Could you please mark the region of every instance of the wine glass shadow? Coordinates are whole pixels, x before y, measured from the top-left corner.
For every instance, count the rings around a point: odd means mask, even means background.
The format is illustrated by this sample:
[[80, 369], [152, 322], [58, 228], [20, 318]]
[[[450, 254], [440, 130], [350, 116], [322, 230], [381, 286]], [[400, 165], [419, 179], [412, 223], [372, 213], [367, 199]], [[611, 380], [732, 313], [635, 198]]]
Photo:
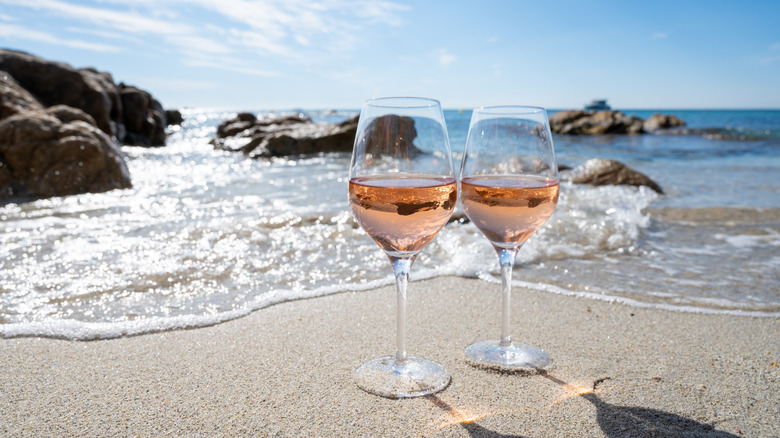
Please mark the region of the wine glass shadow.
[[[594, 405], [597, 410], [597, 423], [607, 437], [630, 437], [637, 436], [660, 437], [698, 437], [721, 438], [738, 438], [738, 435], [716, 430], [712, 424], [703, 423], [675, 414], [656, 409], [631, 406], [623, 406], [610, 404], [604, 401], [596, 395], [595, 391], [598, 384], [610, 378], [603, 378], [595, 381], [591, 390], [578, 395]], [[567, 383], [541, 370], [538, 374], [562, 386], [571, 386]]]
[[[499, 433], [486, 428], [472, 421], [467, 422], [457, 422], [457, 424], [465, 430], [471, 437], [480, 438], [532, 438], [528, 436], [512, 434], [513, 435], [503, 434]], [[456, 412], [454, 408], [434, 394], [424, 396], [438, 407], [450, 414]]]
[[[715, 430], [712, 424], [703, 423], [675, 414], [655, 409], [639, 407], [614, 405], [604, 401], [595, 394], [596, 386], [609, 378], [603, 378], [595, 381], [591, 390], [577, 395], [593, 404], [597, 410], [597, 422], [602, 431], [606, 436], [611, 438], [640, 437], [674, 438], [679, 437], [738, 438], [740, 436], [721, 431]], [[468, 432], [470, 437], [493, 438], [526, 438], [530, 436], [518, 434], [502, 434], [486, 428], [474, 422], [459, 422], [458, 425]], [[573, 387], [566, 382], [551, 375], [543, 370], [539, 370], [535, 373], [511, 371], [507, 372], [488, 370], [504, 374], [517, 374], [528, 375], [537, 374], [563, 387]], [[455, 409], [435, 395], [429, 395], [425, 397], [438, 407], [450, 414], [455, 413]]]

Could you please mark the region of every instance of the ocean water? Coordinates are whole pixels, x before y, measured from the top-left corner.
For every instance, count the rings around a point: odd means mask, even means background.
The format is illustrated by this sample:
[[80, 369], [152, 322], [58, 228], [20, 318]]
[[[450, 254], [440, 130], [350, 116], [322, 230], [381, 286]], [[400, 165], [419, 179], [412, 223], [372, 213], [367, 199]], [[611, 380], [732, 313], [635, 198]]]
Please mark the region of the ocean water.
[[[346, 201], [348, 154], [256, 160], [210, 147], [218, 123], [236, 114], [228, 111], [186, 109], [184, 125], [171, 131], [166, 148], [123, 147], [134, 183], [133, 189], [0, 205], [0, 336], [43, 336], [74, 339], [98, 339], [219, 323], [276, 303], [351, 290], [365, 290], [393, 283], [389, 261], [351, 218]], [[545, 226], [526, 243], [519, 255], [514, 277], [516, 284], [556, 294], [622, 302], [633, 306], [763, 317], [780, 317], [780, 111], [668, 111], [687, 121], [690, 128], [724, 128], [729, 135], [723, 140], [704, 135], [553, 137], [559, 162], [574, 166], [590, 158], [615, 158], [655, 179], [667, 192], [662, 196], [646, 188], [562, 184], [558, 209]], [[450, 275], [481, 279], [498, 291], [499, 273], [493, 249], [472, 224], [451, 223], [424, 250], [412, 269], [412, 280]], [[460, 160], [471, 111], [449, 110], [445, 112], [455, 160]], [[340, 122], [358, 111], [307, 111], [315, 121]], [[625, 111], [645, 118], [653, 112]], [[410, 294], [419, 293], [411, 283]]]

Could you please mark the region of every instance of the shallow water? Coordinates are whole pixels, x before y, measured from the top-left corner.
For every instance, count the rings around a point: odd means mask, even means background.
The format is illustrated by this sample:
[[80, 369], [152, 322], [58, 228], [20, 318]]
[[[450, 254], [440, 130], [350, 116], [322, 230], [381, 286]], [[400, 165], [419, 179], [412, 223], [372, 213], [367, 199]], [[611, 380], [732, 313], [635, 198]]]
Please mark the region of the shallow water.
[[[273, 303], [348, 290], [362, 290], [392, 283], [390, 264], [374, 243], [353, 222], [346, 204], [346, 179], [349, 157], [342, 153], [289, 159], [251, 160], [239, 154], [214, 150], [209, 144], [217, 124], [235, 113], [188, 109], [183, 128], [171, 133], [167, 147], [158, 149], [124, 147], [134, 184], [133, 189], [0, 206], [0, 335], [35, 335], [88, 339], [211, 324], [231, 319]], [[780, 256], [780, 222], [776, 211], [758, 208], [780, 208], [780, 157], [775, 125], [759, 127], [752, 114], [742, 116], [743, 125], [770, 132], [759, 141], [719, 141], [687, 136], [629, 136], [554, 138], [560, 163], [575, 164], [592, 157], [616, 158], [654, 178], [668, 192], [664, 197], [644, 188], [562, 185], [560, 204], [552, 218], [521, 250], [515, 276], [517, 284], [549, 291], [680, 310], [736, 313], [764, 316], [780, 316]], [[475, 276], [496, 282], [498, 273], [493, 250], [472, 224], [449, 224], [415, 262], [412, 280], [442, 275]], [[469, 112], [446, 112], [454, 154], [459, 157], [468, 124]], [[316, 120], [339, 121], [356, 112], [312, 113]], [[711, 119], [716, 122], [726, 116], [718, 112]], [[738, 211], [741, 221], [729, 220]]]

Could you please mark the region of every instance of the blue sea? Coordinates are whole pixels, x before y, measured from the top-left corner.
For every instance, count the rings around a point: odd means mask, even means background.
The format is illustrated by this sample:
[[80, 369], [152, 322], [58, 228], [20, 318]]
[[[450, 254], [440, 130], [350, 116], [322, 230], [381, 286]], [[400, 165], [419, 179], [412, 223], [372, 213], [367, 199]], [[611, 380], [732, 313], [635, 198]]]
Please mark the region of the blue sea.
[[[123, 147], [135, 187], [130, 189], [0, 206], [0, 337], [37, 336], [87, 340], [209, 325], [233, 319], [276, 303], [393, 284], [389, 262], [376, 245], [355, 224], [346, 205], [348, 154], [253, 160], [236, 153], [217, 151], [209, 144], [219, 123], [236, 112], [200, 108], [183, 110], [184, 125], [172, 129], [165, 148]], [[678, 115], [694, 129], [717, 128], [728, 135], [717, 137], [708, 134], [672, 135], [553, 137], [558, 161], [573, 167], [591, 158], [613, 158], [653, 178], [666, 192], [662, 196], [646, 188], [563, 184], [558, 209], [545, 226], [526, 243], [518, 257], [514, 278], [518, 286], [588, 299], [688, 312], [721, 313], [758, 317], [780, 317], [780, 111], [716, 110], [623, 111], [645, 118], [656, 112]], [[486, 288], [498, 289], [499, 274], [493, 249], [472, 224], [453, 223], [445, 227], [414, 263], [411, 280], [450, 275], [483, 280]], [[469, 124], [470, 110], [445, 110], [453, 153], [459, 161]], [[318, 122], [339, 122], [359, 112], [355, 110], [293, 111], [274, 114], [301, 112]], [[412, 282], [409, 295], [432, 292], [416, 290]]]

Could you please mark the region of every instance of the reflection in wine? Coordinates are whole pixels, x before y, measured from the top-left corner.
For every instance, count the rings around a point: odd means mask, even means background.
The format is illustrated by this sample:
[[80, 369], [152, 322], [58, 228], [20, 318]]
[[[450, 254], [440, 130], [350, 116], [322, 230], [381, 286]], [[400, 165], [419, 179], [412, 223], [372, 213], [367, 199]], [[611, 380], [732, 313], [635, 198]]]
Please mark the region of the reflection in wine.
[[387, 175], [352, 178], [349, 184], [349, 196], [352, 212], [361, 226], [379, 245], [385, 251], [396, 255], [407, 254], [412, 255], [417, 253], [428, 244], [449, 219], [457, 201], [457, 188], [454, 178], [448, 177], [420, 176], [400, 178]]

